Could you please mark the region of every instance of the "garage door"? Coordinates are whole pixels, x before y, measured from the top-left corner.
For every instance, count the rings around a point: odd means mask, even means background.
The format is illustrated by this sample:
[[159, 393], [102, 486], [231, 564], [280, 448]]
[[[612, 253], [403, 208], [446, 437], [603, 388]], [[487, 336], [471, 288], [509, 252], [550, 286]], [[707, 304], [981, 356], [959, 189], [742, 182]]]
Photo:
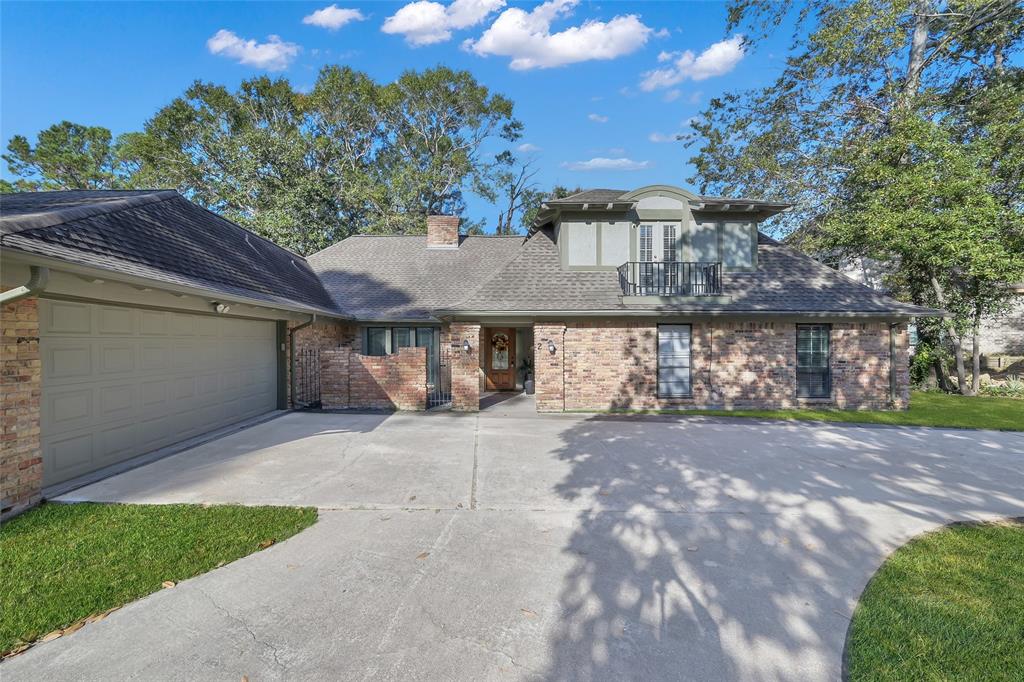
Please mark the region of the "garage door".
[[276, 408], [276, 323], [123, 307], [43, 300], [40, 307], [40, 340], [43, 380], [41, 419], [45, 485], [53, 484]]

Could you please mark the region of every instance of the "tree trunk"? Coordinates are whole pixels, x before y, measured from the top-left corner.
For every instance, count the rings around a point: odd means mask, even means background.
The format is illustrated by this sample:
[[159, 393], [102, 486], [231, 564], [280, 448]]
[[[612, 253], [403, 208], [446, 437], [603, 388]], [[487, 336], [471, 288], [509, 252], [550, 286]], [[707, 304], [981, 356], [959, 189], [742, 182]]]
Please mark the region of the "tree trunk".
[[[974, 395], [967, 383], [966, 378], [966, 371], [961, 338], [952, 322], [948, 318], [943, 321], [947, 332], [953, 345], [954, 355], [956, 365], [958, 389], [962, 395]], [[943, 289], [935, 276], [931, 276], [931, 283], [934, 290], [940, 307], [945, 309], [946, 301]]]
[[914, 21], [909, 52], [907, 70], [902, 92], [901, 104], [906, 107], [912, 98], [916, 95], [919, 89], [925, 58], [930, 19], [929, 14], [933, 13], [933, 4], [931, 0], [918, 0], [912, 4], [913, 19]]
[[980, 378], [981, 374], [980, 357], [980, 329], [982, 316], [980, 307], [976, 307], [975, 309], [972, 327], [972, 340], [973, 344], [972, 353], [972, 393], [977, 394], [980, 390]]

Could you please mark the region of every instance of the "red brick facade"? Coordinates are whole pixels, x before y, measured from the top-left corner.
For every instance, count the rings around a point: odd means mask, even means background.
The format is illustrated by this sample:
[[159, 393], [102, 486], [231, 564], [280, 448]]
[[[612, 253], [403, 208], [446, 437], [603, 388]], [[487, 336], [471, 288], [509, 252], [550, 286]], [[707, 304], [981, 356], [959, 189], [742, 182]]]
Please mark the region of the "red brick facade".
[[[453, 322], [449, 328], [451, 359], [452, 409], [458, 411], [478, 411], [481, 391], [482, 373], [480, 365], [481, 325], [475, 323]], [[470, 347], [468, 353], [464, 348], [464, 341], [469, 341]]]
[[1, 318], [2, 338], [0, 349], [0, 414], [2, 421], [0, 463], [0, 503], [2, 510], [0, 517], [6, 518], [38, 503], [41, 497], [42, 469], [40, 430], [41, 366], [39, 344], [38, 300], [34, 298], [26, 298], [3, 306]]
[[[605, 409], [650, 409], [682, 407], [781, 409], [812, 402], [796, 398], [796, 323], [779, 321], [694, 321], [691, 326], [692, 398], [659, 398], [657, 394], [657, 324], [653, 321], [604, 321], [560, 323], [537, 323], [534, 328], [537, 411]], [[905, 409], [909, 401], [908, 350], [906, 324], [897, 325], [893, 339], [896, 347], [895, 401], [890, 393], [890, 325], [878, 322], [854, 323], [832, 323], [832, 397], [821, 402], [852, 409]], [[557, 346], [554, 355], [549, 351], [549, 341]]]
[[321, 400], [323, 408], [425, 410], [427, 398], [427, 357], [425, 348], [400, 348], [397, 353], [384, 356], [366, 356], [353, 352], [349, 347], [342, 347], [321, 350]]

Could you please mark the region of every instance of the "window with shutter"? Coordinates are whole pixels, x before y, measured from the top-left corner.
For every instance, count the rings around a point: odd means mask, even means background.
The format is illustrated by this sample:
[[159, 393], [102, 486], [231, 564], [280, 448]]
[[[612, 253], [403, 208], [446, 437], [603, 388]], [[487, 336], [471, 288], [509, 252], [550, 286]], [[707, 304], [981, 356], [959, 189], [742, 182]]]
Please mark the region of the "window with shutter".
[[801, 398], [828, 398], [831, 394], [830, 356], [830, 325], [824, 324], [815, 325], [797, 325], [797, 396]]

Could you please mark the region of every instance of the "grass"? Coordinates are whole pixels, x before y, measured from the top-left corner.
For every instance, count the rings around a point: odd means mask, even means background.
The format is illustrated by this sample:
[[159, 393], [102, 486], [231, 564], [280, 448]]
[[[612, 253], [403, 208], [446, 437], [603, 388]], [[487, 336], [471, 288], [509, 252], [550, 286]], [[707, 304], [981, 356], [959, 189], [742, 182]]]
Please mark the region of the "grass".
[[850, 681], [913, 680], [1022, 680], [1024, 673], [1024, 525], [1020, 520], [1005, 523], [953, 525], [917, 538], [895, 552], [883, 565], [867, 587], [854, 614], [847, 644], [847, 666]]
[[12, 519], [0, 528], [0, 652], [6, 653], [63, 628], [77, 629], [84, 618], [102, 613], [165, 587], [165, 581], [177, 582], [195, 576], [291, 536], [314, 523], [318, 515], [314, 508], [170, 505], [114, 505], [84, 504], [46, 504]]
[[667, 410], [635, 411], [645, 413], [741, 417], [769, 419], [819, 421], [857, 423], [1003, 430], [1024, 431], [1024, 401], [1018, 399], [989, 397], [970, 397], [934, 392], [913, 392], [909, 409], [905, 411], [861, 411], [829, 409], [743, 410]]

